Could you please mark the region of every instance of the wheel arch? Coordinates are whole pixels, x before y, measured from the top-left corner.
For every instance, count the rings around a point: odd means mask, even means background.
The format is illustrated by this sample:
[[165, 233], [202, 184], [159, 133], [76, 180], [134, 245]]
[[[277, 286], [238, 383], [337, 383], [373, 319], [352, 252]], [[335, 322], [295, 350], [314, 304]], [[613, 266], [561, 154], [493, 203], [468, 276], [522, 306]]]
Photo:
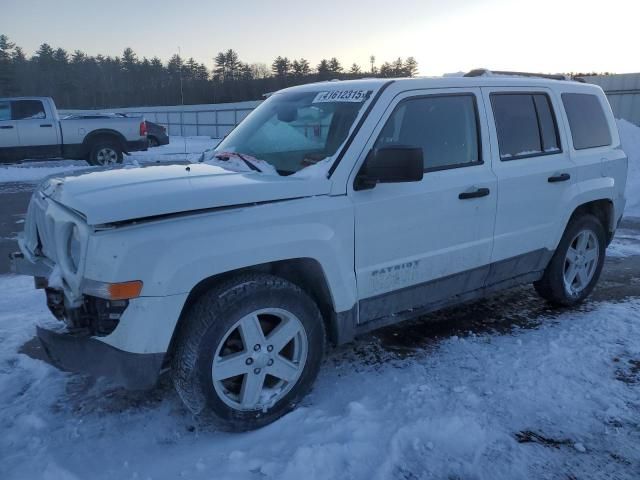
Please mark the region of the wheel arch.
[[614, 205], [611, 199], [605, 198], [593, 200], [578, 205], [573, 211], [567, 222], [566, 221], [564, 232], [571, 221], [580, 216], [586, 214], [590, 214], [596, 217], [600, 221], [604, 228], [607, 235], [606, 242], [607, 246], [611, 241], [616, 227], [614, 213]]
[[126, 152], [126, 140], [122, 133], [115, 130], [109, 129], [99, 129], [89, 132], [85, 137], [83, 142], [85, 154], [89, 155], [92, 149], [98, 141], [106, 139], [111, 140], [115, 140], [119, 145], [123, 152]]
[[333, 343], [338, 343], [340, 334], [339, 317], [335, 309], [335, 304], [326, 275], [320, 263], [315, 259], [307, 257], [274, 261], [237, 269], [213, 275], [203, 279], [192, 288], [183, 306], [169, 344], [166, 361], [169, 362], [175, 350], [177, 338], [185, 320], [186, 313], [193, 304], [202, 295], [218, 284], [240, 274], [252, 272], [270, 274], [287, 280], [299, 287], [312, 298], [318, 307], [323, 319], [329, 340]]

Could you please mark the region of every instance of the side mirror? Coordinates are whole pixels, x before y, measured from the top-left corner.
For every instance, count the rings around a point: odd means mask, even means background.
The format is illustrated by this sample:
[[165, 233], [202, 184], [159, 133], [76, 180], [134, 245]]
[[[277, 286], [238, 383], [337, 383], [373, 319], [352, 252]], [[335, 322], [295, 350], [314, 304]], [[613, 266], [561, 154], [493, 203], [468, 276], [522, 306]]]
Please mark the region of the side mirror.
[[423, 179], [424, 169], [423, 151], [421, 147], [417, 147], [400, 145], [395, 145], [371, 150], [361, 169], [356, 178], [354, 189], [359, 190], [371, 189], [378, 183], [389, 183], [412, 182], [420, 181]]

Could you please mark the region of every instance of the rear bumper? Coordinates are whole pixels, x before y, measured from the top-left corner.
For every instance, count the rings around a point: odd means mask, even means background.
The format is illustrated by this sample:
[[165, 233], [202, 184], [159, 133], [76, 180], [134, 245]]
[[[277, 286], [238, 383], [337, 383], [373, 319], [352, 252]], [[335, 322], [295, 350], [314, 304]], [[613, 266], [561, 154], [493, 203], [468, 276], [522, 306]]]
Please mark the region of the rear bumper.
[[148, 141], [146, 137], [142, 138], [143, 139], [132, 141], [127, 141], [125, 145], [125, 152], [129, 153], [135, 151], [146, 151], [148, 148]]
[[37, 335], [52, 364], [62, 370], [87, 374], [97, 377], [107, 377], [115, 384], [131, 390], [141, 390], [153, 388], [157, 382], [165, 355], [161, 353], [142, 354], [132, 353], [120, 350], [92, 337], [74, 335], [70, 333], [60, 333], [37, 327]]

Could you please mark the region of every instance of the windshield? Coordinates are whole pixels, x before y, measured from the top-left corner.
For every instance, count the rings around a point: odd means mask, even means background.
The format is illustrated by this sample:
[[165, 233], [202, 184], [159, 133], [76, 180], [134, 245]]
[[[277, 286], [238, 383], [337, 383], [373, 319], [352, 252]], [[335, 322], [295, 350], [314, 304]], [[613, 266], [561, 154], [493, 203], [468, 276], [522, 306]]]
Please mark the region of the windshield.
[[272, 165], [279, 174], [288, 175], [333, 156], [346, 139], [359, 113], [371, 95], [371, 90], [353, 90], [344, 90], [278, 93], [273, 95], [262, 104], [220, 143], [215, 152], [221, 154], [225, 152], [237, 153], [265, 161]]

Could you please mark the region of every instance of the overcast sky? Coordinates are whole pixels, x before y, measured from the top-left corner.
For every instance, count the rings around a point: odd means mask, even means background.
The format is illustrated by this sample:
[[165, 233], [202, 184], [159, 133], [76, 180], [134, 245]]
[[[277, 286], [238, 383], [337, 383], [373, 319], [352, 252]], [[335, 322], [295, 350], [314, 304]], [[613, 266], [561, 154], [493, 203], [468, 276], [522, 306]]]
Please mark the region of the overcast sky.
[[278, 54], [292, 58], [306, 57], [314, 66], [321, 58], [338, 57], [346, 67], [354, 62], [368, 68], [370, 54], [376, 55], [378, 64], [399, 57], [413, 56], [418, 60], [421, 75], [436, 75], [479, 67], [547, 72], [586, 71], [640, 72], [640, 0], [397, 0], [369, 0], [356, 2], [345, 0], [230, 0], [226, 1], [190, 0], [0, 0], [0, 31], [31, 54], [44, 42], [72, 51], [79, 48], [89, 54], [120, 55], [125, 47], [131, 47], [141, 57], [159, 56], [164, 62], [181, 47], [182, 54], [212, 67], [212, 57], [221, 50], [235, 49], [243, 61], [270, 63]]

